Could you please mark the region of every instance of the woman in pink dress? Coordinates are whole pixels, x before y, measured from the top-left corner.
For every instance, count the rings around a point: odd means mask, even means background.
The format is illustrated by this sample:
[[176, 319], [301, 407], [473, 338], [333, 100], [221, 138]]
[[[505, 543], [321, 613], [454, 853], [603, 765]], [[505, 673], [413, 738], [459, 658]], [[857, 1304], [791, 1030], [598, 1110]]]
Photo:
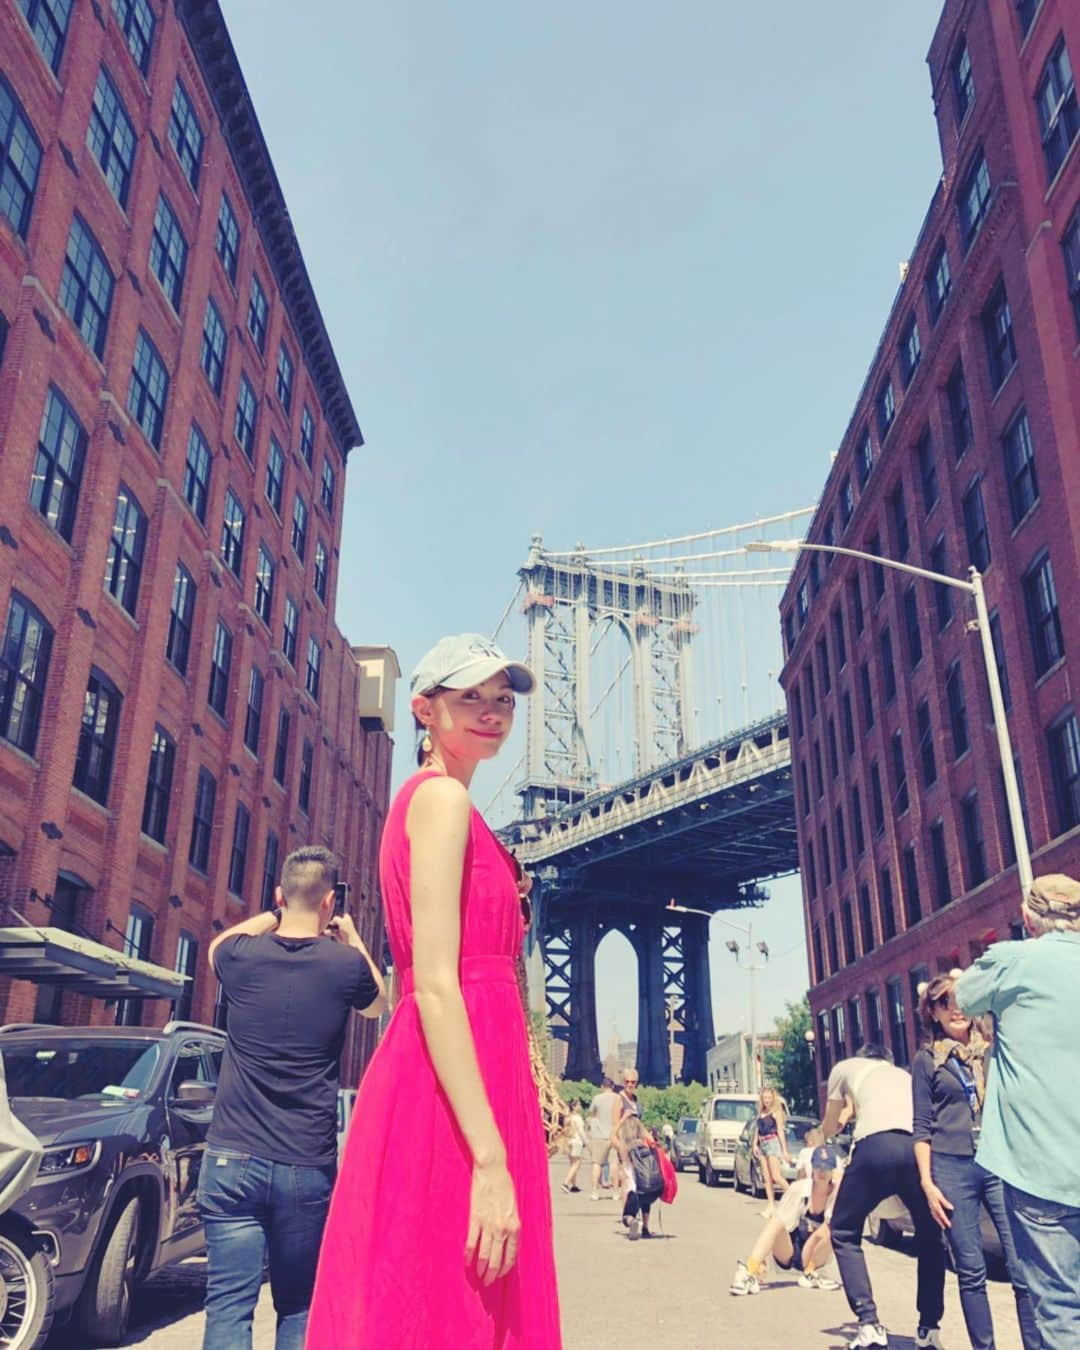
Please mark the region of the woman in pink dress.
[[468, 787], [478, 763], [496, 756], [513, 724], [515, 694], [532, 692], [534, 676], [480, 636], [466, 635], [441, 640], [417, 667], [411, 683], [413, 713], [422, 732], [420, 770], [401, 788], [388, 813], [381, 846], [381, 888], [400, 998], [390, 1023], [364, 1075], [324, 1236], [306, 1343], [310, 1350], [561, 1350], [547, 1156], [514, 962], [525, 934], [516, 868], [469, 800]]

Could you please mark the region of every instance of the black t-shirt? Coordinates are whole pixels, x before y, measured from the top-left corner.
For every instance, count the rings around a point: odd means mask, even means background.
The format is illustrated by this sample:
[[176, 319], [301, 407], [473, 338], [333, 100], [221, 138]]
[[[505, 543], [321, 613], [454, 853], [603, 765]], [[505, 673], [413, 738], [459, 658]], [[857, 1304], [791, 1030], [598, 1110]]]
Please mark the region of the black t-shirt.
[[258, 936], [238, 935], [220, 944], [214, 955], [215, 967], [228, 999], [227, 1042], [208, 1141], [209, 1147], [235, 1150], [282, 1163], [319, 1166], [336, 1161], [336, 1105], [339, 1082], [339, 1062], [350, 1010], [367, 1008], [377, 996], [377, 986], [367, 961], [357, 950], [325, 937], [294, 939], [271, 933]]

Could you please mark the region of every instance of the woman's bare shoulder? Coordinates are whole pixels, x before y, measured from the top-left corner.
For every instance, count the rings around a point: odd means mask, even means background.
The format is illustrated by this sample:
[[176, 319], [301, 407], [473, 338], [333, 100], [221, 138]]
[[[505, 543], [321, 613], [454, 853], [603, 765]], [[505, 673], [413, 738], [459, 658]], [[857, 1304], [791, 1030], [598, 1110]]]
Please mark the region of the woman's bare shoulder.
[[457, 780], [438, 773], [427, 778], [416, 787], [409, 803], [406, 819], [406, 831], [411, 839], [437, 828], [442, 830], [467, 826], [471, 815], [472, 805], [467, 789]]

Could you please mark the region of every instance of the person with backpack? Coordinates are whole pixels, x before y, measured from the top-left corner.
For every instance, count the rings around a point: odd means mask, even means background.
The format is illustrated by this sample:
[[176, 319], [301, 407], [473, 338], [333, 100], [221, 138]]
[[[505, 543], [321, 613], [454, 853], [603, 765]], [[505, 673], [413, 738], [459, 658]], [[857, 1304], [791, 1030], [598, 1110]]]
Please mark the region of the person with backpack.
[[654, 1236], [649, 1229], [649, 1216], [652, 1205], [661, 1198], [664, 1188], [664, 1179], [655, 1139], [643, 1124], [639, 1115], [627, 1113], [620, 1123], [619, 1136], [620, 1154], [623, 1160], [627, 1191], [622, 1220], [632, 1242], [641, 1237], [648, 1239]]

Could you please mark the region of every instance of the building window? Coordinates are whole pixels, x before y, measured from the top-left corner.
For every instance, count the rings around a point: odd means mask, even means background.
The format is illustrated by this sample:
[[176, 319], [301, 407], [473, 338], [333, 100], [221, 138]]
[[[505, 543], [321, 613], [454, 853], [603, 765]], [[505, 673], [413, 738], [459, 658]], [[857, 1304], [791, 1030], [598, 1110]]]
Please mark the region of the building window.
[[1035, 96], [1038, 111], [1042, 142], [1049, 180], [1054, 179], [1080, 129], [1080, 114], [1078, 110], [1075, 84], [1068, 53], [1062, 35], [1052, 50], [1044, 68]]
[[1067, 284], [1072, 305], [1078, 336], [1080, 336], [1080, 205], [1078, 205], [1062, 239], [1062, 246]]
[[829, 1037], [829, 1026], [827, 1014], [823, 1011], [817, 1014], [818, 1031], [817, 1038], [817, 1045], [819, 1057], [819, 1076], [823, 1081], [829, 1077], [832, 1061]]
[[326, 547], [320, 538], [316, 543], [314, 558], [314, 574], [313, 583], [316, 594], [325, 605], [327, 597], [328, 577], [328, 556]]
[[918, 871], [914, 845], [910, 844], [904, 848], [902, 857], [904, 880], [906, 926], [909, 928], [920, 921], [922, 916], [921, 900], [919, 890]]
[[946, 671], [945, 684], [946, 698], [949, 714], [950, 727], [953, 744], [953, 759], [959, 759], [969, 748], [968, 725], [960, 662], [955, 660]]
[[74, 323], [91, 349], [99, 359], [103, 357], [114, 283], [114, 279], [105, 256], [98, 243], [80, 216], [74, 215], [69, 236], [59, 294], [60, 303]]
[[865, 837], [860, 794], [858, 787], [854, 786], [851, 791], [851, 813], [853, 836], [855, 847], [856, 856], [861, 856], [865, 850]]
[[811, 800], [806, 760], [804, 759], [799, 763], [800, 781], [802, 792], [803, 814], [809, 815], [811, 808]]
[[861, 580], [858, 572], [854, 572], [848, 582], [853, 630], [858, 636], [863, 632], [865, 619], [861, 588]]
[[137, 141], [133, 125], [116, 88], [103, 67], [100, 71], [94, 94], [87, 135], [87, 144], [98, 163], [113, 194], [122, 209], [126, 208]]
[[314, 760], [314, 747], [310, 741], [305, 740], [302, 747], [301, 764], [298, 791], [298, 804], [301, 810], [308, 814], [310, 810]]
[[[951, 620], [953, 611], [952, 602], [952, 588], [942, 583], [934, 583], [935, 604], [939, 631], [943, 630]], [[933, 544], [930, 551], [930, 569], [941, 575], [949, 575], [948, 571], [945, 538], [943, 533]]]
[[836, 779], [839, 774], [839, 765], [837, 743], [834, 720], [830, 717], [827, 724], [827, 738], [831, 778]]
[[854, 512], [854, 492], [851, 480], [849, 475], [845, 475], [841, 483], [839, 497], [839, 505], [842, 528], [846, 528]]
[[859, 911], [861, 943], [864, 955], [872, 952], [876, 944], [874, 932], [871, 899], [869, 885], [863, 884], [859, 890]]
[[207, 768], [201, 766], [199, 770], [193, 812], [191, 837], [189, 848], [189, 862], [199, 873], [208, 874], [216, 799], [216, 780]]
[[880, 899], [883, 937], [886, 942], [897, 935], [897, 928], [891, 874], [888, 867], [883, 867], [880, 871]]
[[894, 539], [897, 558], [902, 561], [906, 559], [910, 546], [910, 535], [904, 493], [902, 484], [898, 484], [890, 496], [890, 503], [893, 519]]
[[[886, 587], [885, 570], [880, 564], [872, 564], [871, 568], [872, 586], [875, 602], [881, 601], [884, 597]], [[880, 534], [875, 532], [868, 542], [867, 551], [879, 558], [882, 554], [882, 547]]]
[[263, 877], [260, 898], [260, 908], [264, 911], [273, 910], [276, 906], [276, 891], [278, 883], [279, 842], [277, 834], [270, 830], [267, 835], [264, 857]]
[[815, 924], [812, 935], [813, 955], [813, 978], [816, 983], [821, 983], [828, 975], [824, 961], [820, 930], [819, 926]]
[[936, 756], [934, 747], [931, 717], [928, 701], [924, 699], [916, 706], [916, 727], [919, 740], [919, 756], [924, 787], [928, 789], [937, 782]]
[[990, 634], [1004, 707], [1008, 710], [1011, 708], [1011, 692], [1006, 661], [1002, 626], [999, 612], [995, 610], [989, 615]]
[[197, 190], [198, 186], [204, 135], [191, 99], [182, 81], [177, 79], [173, 94], [168, 129], [168, 139], [193, 190]]
[[891, 636], [888, 628], [883, 628], [880, 637], [880, 647], [885, 704], [888, 705], [896, 697], [897, 687], [894, 657]]
[[1029, 424], [1026, 412], [1022, 407], [1006, 431], [1002, 441], [1003, 446], [1013, 524], [1018, 524], [1038, 501], [1039, 491]]
[[242, 570], [245, 528], [245, 515], [241, 504], [230, 488], [226, 493], [221, 545], [222, 560], [239, 579]]
[[23, 13], [45, 60], [55, 75], [59, 70], [73, 0], [19, 0], [19, 6]]
[[898, 815], [904, 815], [909, 808], [909, 795], [901, 731], [897, 729], [891, 736], [891, 748], [893, 771], [893, 807]]
[[858, 479], [861, 487], [865, 487], [873, 468], [873, 448], [868, 428], [864, 433], [856, 454], [856, 466]]
[[928, 514], [937, 502], [940, 494], [936, 461], [930, 432], [928, 428], [919, 439], [916, 449], [924, 510]]
[[280, 517], [281, 511], [285, 465], [284, 456], [280, 446], [275, 438], [271, 437], [267, 460], [266, 496], [276, 515]]
[[217, 307], [212, 299], [208, 299], [202, 338], [200, 362], [204, 373], [215, 395], [220, 395], [223, 381], [227, 346], [227, 337], [225, 326]]
[[991, 180], [985, 156], [980, 149], [976, 154], [963, 178], [958, 197], [958, 214], [962, 241], [965, 253], [969, 250], [988, 212], [991, 196]]
[[40, 613], [19, 592], [11, 591], [7, 621], [0, 656], [0, 737], [33, 758], [35, 752], [46, 688], [53, 636], [53, 632]]
[[839, 606], [833, 609], [831, 618], [833, 631], [835, 659], [838, 671], [842, 670], [847, 662], [846, 644], [842, 612]]
[[257, 418], [257, 403], [254, 391], [245, 374], [241, 374], [234, 421], [234, 437], [250, 461], [254, 459]]
[[306, 553], [308, 517], [308, 509], [302, 496], [297, 492], [294, 499], [294, 507], [291, 528], [291, 546], [298, 559], [303, 563]]
[[[839, 970], [841, 965], [838, 946], [835, 913], [830, 911], [826, 919], [826, 944], [829, 962], [830, 973], [835, 973]], [[842, 1052], [837, 1050], [838, 1055], [842, 1056]]]
[[258, 551], [255, 581], [254, 607], [257, 614], [269, 626], [271, 622], [274, 582], [274, 563], [264, 545], [260, 543]]
[[1019, 20], [1022, 37], [1026, 37], [1035, 14], [1042, 0], [1014, 0]]
[[238, 896], [242, 896], [246, 868], [248, 844], [250, 829], [250, 813], [244, 803], [238, 803], [235, 811], [233, 839], [230, 854], [228, 876], [228, 890]]
[[955, 52], [951, 64], [951, 74], [954, 97], [956, 121], [958, 125], [962, 123], [974, 99], [975, 89], [971, 59], [966, 40], [962, 39]]
[[801, 692], [798, 687], [793, 687], [790, 695], [793, 725], [797, 740], [803, 738], [805, 729], [803, 716]]
[[[132, 905], [128, 917], [124, 936], [123, 949], [125, 955], [138, 960], [147, 961], [151, 954], [153, 919], [141, 906]], [[141, 1026], [143, 1012], [143, 999], [123, 999], [117, 1003], [115, 1019], [117, 1026]]]
[[970, 562], [982, 573], [989, 567], [991, 560], [990, 543], [982, 493], [981, 479], [976, 479], [964, 495], [962, 504], [966, 538]]
[[321, 650], [314, 637], [309, 635], [306, 652], [305, 687], [310, 696], [317, 701], [319, 695], [321, 663]]
[[961, 804], [961, 812], [967, 864], [969, 889], [977, 886], [985, 880], [986, 876], [985, 856], [977, 792], [971, 791], [963, 798]]
[[169, 384], [169, 377], [159, 354], [145, 332], [140, 329], [137, 338], [127, 404], [128, 410], [154, 449], [160, 449]]
[[886, 982], [890, 1027], [890, 1035], [894, 1061], [897, 1066], [903, 1068], [908, 1066], [910, 1060], [902, 981], [897, 977]]
[[796, 597], [796, 610], [800, 631], [805, 626], [809, 613], [809, 594], [807, 582], [803, 581], [799, 586]]
[[854, 1055], [864, 1043], [860, 1001], [857, 995], [848, 1000], [847, 1005], [851, 1039], [851, 1050]]
[[970, 408], [962, 364], [958, 361], [949, 376], [946, 389], [953, 439], [955, 457], [958, 462], [972, 442], [973, 432]]
[[141, 828], [142, 833], [164, 845], [171, 792], [175, 751], [174, 742], [158, 724], [155, 728], [152, 741]]
[[914, 313], [909, 319], [900, 339], [900, 363], [904, 389], [908, 387], [921, 361], [921, 344], [917, 318]]
[[1027, 569], [1022, 582], [1033, 650], [1036, 677], [1040, 677], [1065, 655], [1055, 583], [1049, 553], [1044, 553]]
[[233, 638], [228, 628], [219, 620], [216, 626], [213, 646], [208, 695], [208, 701], [211, 708], [224, 718], [226, 710], [232, 659]]
[[215, 237], [215, 250], [231, 283], [235, 286], [237, 270], [240, 233], [237, 219], [227, 194], [223, 192], [220, 205]]
[[260, 353], [264, 353], [268, 324], [268, 303], [266, 295], [256, 275], [252, 275], [247, 321], [248, 330]]
[[1059, 832], [1063, 833], [1080, 824], [1080, 728], [1075, 715], [1071, 712], [1048, 731], [1047, 736], [1054, 781], [1058, 815]]
[[1003, 283], [999, 282], [982, 312], [982, 325], [986, 343], [991, 384], [994, 391], [998, 390], [1016, 363], [1016, 353], [1011, 312]]
[[871, 765], [870, 775], [871, 791], [871, 805], [875, 836], [882, 834], [885, 828], [885, 817], [883, 793], [879, 766], [876, 762]]
[[824, 786], [822, 766], [822, 762], [819, 743], [815, 741], [812, 746], [812, 756], [814, 776], [814, 785], [817, 798], [820, 799], [824, 796]]
[[286, 596], [284, 606], [282, 652], [291, 665], [295, 668], [296, 662], [299, 620], [299, 614], [297, 606], [290, 596]]
[[808, 839], [805, 843], [807, 891], [810, 900], [817, 897], [817, 884], [815, 858], [812, 842]]
[[923, 652], [918, 612], [918, 600], [915, 584], [911, 583], [905, 590], [903, 598], [903, 606], [909, 671], [913, 671], [922, 660]]
[[149, 256], [150, 267], [159, 282], [164, 293], [175, 311], [179, 312], [188, 251], [187, 243], [175, 214], [166, 197], [162, 193], [159, 197], [156, 209]]
[[257, 755], [259, 743], [265, 680], [258, 668], [253, 666], [250, 675], [248, 696], [245, 717], [244, 744], [252, 753]]
[[837, 1060], [845, 1058], [847, 1054], [843, 1004], [836, 1004], [831, 1011], [833, 1038], [833, 1051]]
[[276, 392], [278, 400], [286, 414], [290, 414], [292, 405], [294, 378], [294, 365], [293, 360], [284, 342], [279, 347], [276, 374]]
[[[821, 538], [823, 544], [831, 548], [835, 543], [835, 526], [834, 517], [830, 511], [823, 527]], [[824, 561], [826, 569], [832, 568], [834, 560], [834, 556], [831, 552], [824, 555]]]
[[313, 466], [313, 460], [315, 436], [315, 424], [309, 408], [305, 403], [302, 411], [300, 437], [300, 451], [309, 468]]
[[884, 442], [894, 420], [896, 410], [895, 397], [891, 378], [887, 378], [879, 391], [875, 402], [879, 440]]
[[864, 732], [868, 732], [873, 727], [875, 719], [871, 677], [868, 664], [864, 663], [860, 668], [860, 682], [862, 698], [862, 712]]
[[816, 685], [812, 667], [808, 662], [805, 668], [805, 675], [808, 703], [811, 721], [816, 718], [818, 709], [817, 704]]
[[854, 720], [851, 695], [849, 690], [844, 690], [841, 700], [841, 716], [845, 750], [849, 757], [855, 753], [856, 743]]
[[284, 786], [286, 777], [288, 750], [291, 722], [290, 714], [285, 708], [281, 708], [279, 714], [273, 766], [273, 777], [279, 785]]
[[141, 73], [145, 76], [148, 71], [155, 24], [154, 14], [147, 0], [112, 0], [112, 8], [123, 33], [129, 50]]
[[105, 590], [117, 600], [130, 615], [134, 616], [137, 604], [145, 546], [147, 518], [135, 496], [122, 482], [118, 494], [111, 537], [109, 542], [104, 581]]
[[951, 290], [951, 273], [946, 243], [943, 238], [939, 243], [933, 257], [926, 278], [926, 289], [929, 309], [932, 323], [937, 323]]
[[[333, 468], [328, 459], [323, 460], [320, 489], [322, 504], [328, 513], [333, 517], [336, 489], [336, 476]], [[812, 559], [812, 567], [816, 572], [816, 559]]]
[[848, 870], [848, 862], [847, 841], [842, 808], [837, 807], [834, 818], [834, 833], [836, 845], [838, 871], [841, 875]]
[[73, 783], [75, 787], [102, 805], [107, 803], [118, 731], [122, 697], [114, 685], [98, 669], [91, 669], [85, 694]]
[[178, 939], [176, 959], [174, 968], [176, 972], [184, 977], [182, 992], [177, 996], [174, 1007], [173, 1020], [180, 1022], [191, 1021], [192, 1015], [194, 989], [197, 972], [198, 954], [198, 941], [189, 933], [181, 929]]
[[54, 387], [50, 387], [47, 395], [30, 488], [30, 503], [64, 540], [71, 541], [79, 495], [87, 437], [70, 406]]
[[205, 525], [208, 502], [212, 458], [209, 445], [197, 424], [193, 423], [189, 435], [185, 467], [183, 489], [185, 499], [199, 521]]
[[823, 695], [827, 695], [831, 689], [831, 675], [826, 642], [824, 636], [816, 643], [816, 654]]
[[170, 607], [170, 616], [165, 657], [181, 675], [186, 674], [191, 644], [197, 587], [192, 577], [183, 564], [177, 563]]
[[930, 828], [930, 847], [934, 880], [934, 906], [939, 909], [949, 904], [952, 898], [948, 858], [943, 821], [937, 820]]
[[25, 240], [28, 229], [42, 156], [41, 147], [21, 107], [6, 81], [0, 75], [0, 211], [7, 219], [16, 233]]

